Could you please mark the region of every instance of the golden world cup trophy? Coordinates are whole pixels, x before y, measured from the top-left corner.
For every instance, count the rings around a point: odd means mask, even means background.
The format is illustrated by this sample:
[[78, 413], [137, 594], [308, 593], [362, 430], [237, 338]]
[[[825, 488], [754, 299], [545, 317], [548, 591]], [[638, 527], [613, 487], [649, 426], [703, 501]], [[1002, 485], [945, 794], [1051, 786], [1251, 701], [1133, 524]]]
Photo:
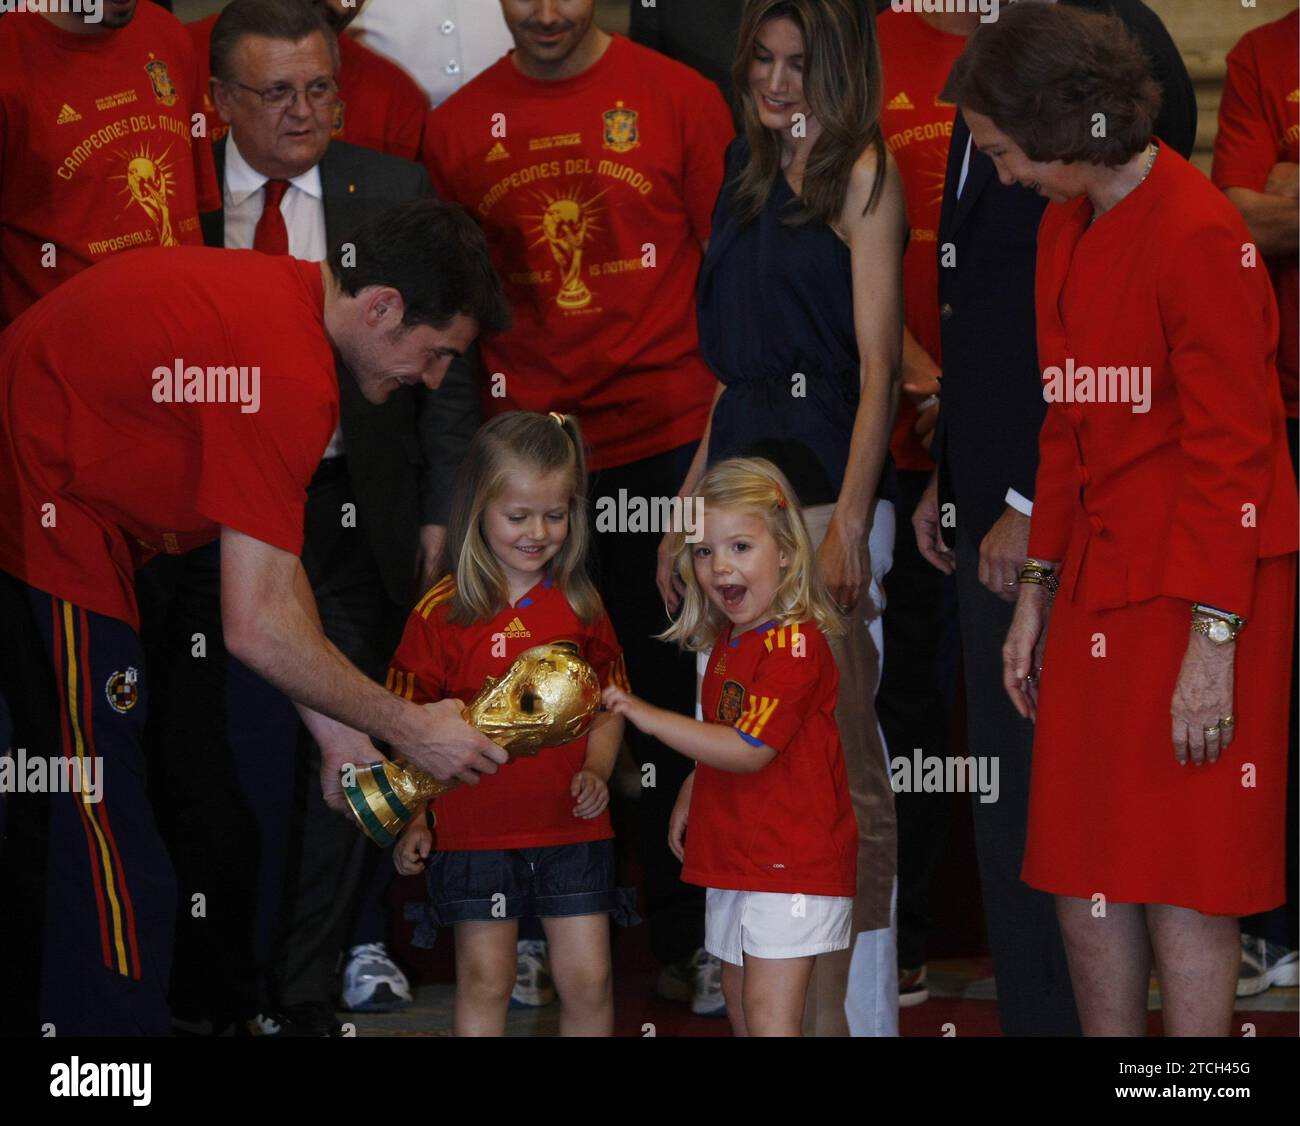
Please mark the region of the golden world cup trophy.
[[[510, 759], [535, 755], [544, 747], [564, 744], [585, 735], [600, 704], [600, 681], [573, 641], [558, 641], [528, 649], [519, 655], [501, 679], [488, 676], [474, 700], [463, 712], [463, 719], [509, 753]], [[456, 781], [440, 781], [408, 763], [396, 760], [343, 768], [343, 788], [352, 811], [364, 832], [380, 846], [390, 845], [421, 805], [460, 784]]]

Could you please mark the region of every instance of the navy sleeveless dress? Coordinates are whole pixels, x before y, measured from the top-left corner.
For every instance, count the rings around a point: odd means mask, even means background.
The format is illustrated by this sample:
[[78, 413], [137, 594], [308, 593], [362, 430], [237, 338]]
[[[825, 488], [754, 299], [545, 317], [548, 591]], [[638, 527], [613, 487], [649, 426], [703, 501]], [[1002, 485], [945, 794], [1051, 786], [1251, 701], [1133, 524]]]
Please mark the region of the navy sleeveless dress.
[[[835, 502], [842, 486], [859, 398], [860, 362], [854, 326], [850, 249], [827, 224], [789, 225], [781, 220], [796, 210], [799, 201], [783, 175], [778, 176], [761, 215], [743, 226], [729, 205], [733, 184], [749, 158], [749, 142], [741, 135], [727, 149], [725, 182], [714, 210], [711, 240], [698, 283], [697, 308], [701, 353], [725, 388], [714, 409], [708, 463], [735, 456], [762, 456], [772, 461], [786, 474], [804, 506]], [[892, 463], [887, 461], [878, 495], [891, 496]]]

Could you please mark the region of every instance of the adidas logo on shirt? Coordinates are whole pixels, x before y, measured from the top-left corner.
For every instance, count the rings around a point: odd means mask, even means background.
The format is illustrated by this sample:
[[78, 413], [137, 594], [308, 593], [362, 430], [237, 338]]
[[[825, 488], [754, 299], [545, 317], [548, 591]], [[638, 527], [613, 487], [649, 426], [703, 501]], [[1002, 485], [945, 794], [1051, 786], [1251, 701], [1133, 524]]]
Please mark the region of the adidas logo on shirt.
[[508, 158], [510, 154], [506, 149], [502, 142], [498, 140], [489, 151], [485, 158], [485, 162], [497, 161]]
[[62, 125], [82, 120], [82, 115], [73, 109], [69, 104], [65, 102], [62, 107], [56, 119], [56, 125]]
[[509, 624], [504, 631], [507, 638], [530, 638], [532, 633], [525, 627], [519, 617], [516, 616]]
[[891, 111], [904, 110], [912, 110], [916, 108], [910, 100], [905, 92], [901, 91], [887, 103], [886, 108]]

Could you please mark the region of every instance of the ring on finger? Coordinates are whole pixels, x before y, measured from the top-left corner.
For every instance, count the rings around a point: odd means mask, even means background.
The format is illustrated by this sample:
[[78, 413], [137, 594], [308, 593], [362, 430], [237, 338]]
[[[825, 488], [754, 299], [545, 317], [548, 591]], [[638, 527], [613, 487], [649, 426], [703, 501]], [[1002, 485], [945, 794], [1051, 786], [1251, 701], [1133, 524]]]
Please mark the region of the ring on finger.
[[1216, 723], [1215, 725], [1203, 727], [1203, 731], [1206, 736], [1217, 736], [1220, 731], [1220, 724]]
[[1219, 725], [1224, 728], [1229, 728], [1235, 726], [1235, 717], [1230, 714], [1229, 716], [1221, 718], [1219, 722]]

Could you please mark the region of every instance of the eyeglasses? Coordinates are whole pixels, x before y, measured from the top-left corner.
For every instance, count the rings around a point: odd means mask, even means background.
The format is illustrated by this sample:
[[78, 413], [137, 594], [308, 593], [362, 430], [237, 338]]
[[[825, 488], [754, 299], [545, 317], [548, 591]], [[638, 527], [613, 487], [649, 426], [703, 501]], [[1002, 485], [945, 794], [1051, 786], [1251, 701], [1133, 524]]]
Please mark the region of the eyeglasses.
[[301, 92], [312, 107], [319, 108], [331, 106], [337, 101], [338, 83], [332, 79], [321, 78], [314, 81], [304, 88], [299, 88], [286, 83], [278, 83], [264, 89], [259, 89], [231, 79], [231, 84], [258, 95], [267, 111], [284, 111], [296, 102], [297, 97]]

